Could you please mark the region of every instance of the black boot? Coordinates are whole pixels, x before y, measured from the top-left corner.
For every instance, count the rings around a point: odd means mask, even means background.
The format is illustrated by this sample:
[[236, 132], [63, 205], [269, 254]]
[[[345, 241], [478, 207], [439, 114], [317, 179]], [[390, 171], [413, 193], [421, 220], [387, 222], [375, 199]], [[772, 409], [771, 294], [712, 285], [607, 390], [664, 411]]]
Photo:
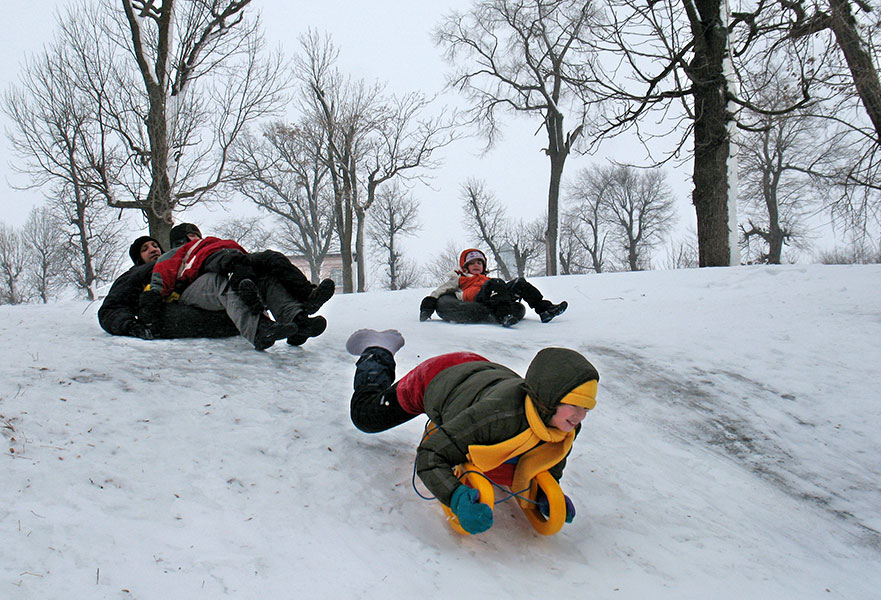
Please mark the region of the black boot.
[[554, 304], [549, 301], [544, 301], [547, 303], [541, 310], [537, 309], [536, 310], [543, 324], [549, 322], [553, 319], [561, 314], [568, 308], [568, 303], [564, 301], [558, 304]]
[[438, 299], [432, 296], [427, 296], [421, 301], [420, 308], [420, 323], [429, 320], [436, 310]]
[[296, 335], [298, 332], [298, 327], [294, 322], [286, 323], [277, 323], [272, 321], [266, 317], [261, 315], [253, 343], [256, 350], [261, 351], [271, 347], [276, 341]]
[[388, 387], [394, 382], [395, 374], [395, 363], [393, 355], [388, 349], [372, 346], [364, 350], [356, 363], [356, 370], [354, 380], [354, 390], [361, 390], [369, 388], [379, 390], [383, 390]]
[[522, 309], [522, 305], [518, 302], [509, 301], [507, 302], [500, 302], [491, 307], [492, 314], [498, 323], [507, 328], [516, 324], [522, 316], [522, 310], [518, 311], [518, 307]]
[[293, 322], [298, 326], [298, 334], [287, 338], [287, 344], [295, 346], [303, 345], [310, 337], [315, 337], [323, 333], [327, 326], [327, 321], [323, 316], [309, 317], [305, 312], [301, 312], [295, 318]]
[[334, 295], [335, 287], [335, 282], [331, 279], [324, 279], [311, 291], [308, 298], [303, 304], [303, 309], [307, 314], [311, 314], [315, 312]]

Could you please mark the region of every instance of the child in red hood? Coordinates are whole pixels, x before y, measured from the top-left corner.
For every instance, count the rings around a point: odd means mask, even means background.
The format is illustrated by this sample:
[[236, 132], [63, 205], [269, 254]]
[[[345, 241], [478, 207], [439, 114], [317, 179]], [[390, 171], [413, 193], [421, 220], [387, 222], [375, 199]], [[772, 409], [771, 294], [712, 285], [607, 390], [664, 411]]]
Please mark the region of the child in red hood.
[[522, 299], [537, 313], [543, 323], [547, 323], [567, 309], [568, 303], [564, 301], [556, 305], [543, 297], [542, 293], [524, 278], [518, 277], [508, 282], [498, 278], [487, 277], [486, 256], [480, 249], [470, 248], [461, 252], [459, 260], [459, 269], [449, 272], [449, 279], [424, 298], [420, 306], [420, 322], [430, 319], [436, 308], [438, 298], [445, 294], [454, 294], [457, 298], [466, 302], [476, 302], [486, 305], [497, 321], [505, 327], [510, 327], [519, 320], [516, 306]]

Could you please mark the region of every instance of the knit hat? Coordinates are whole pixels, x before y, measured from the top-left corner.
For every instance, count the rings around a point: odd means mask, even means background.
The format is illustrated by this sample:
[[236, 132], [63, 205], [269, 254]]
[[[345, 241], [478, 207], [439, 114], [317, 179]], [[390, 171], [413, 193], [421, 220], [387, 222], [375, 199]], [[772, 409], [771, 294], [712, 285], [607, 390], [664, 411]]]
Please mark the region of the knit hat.
[[183, 245], [189, 241], [187, 235], [191, 233], [198, 235], [201, 239], [202, 235], [197, 226], [191, 223], [182, 223], [173, 227], [170, 232], [170, 244], [173, 249]]
[[562, 348], [546, 348], [539, 351], [528, 367], [525, 378], [529, 389], [529, 393], [539, 414], [545, 422], [552, 416], [559, 404], [564, 403], [591, 409], [596, 405], [596, 392], [599, 375], [596, 369], [584, 356], [573, 350]]
[[459, 267], [464, 270], [466, 264], [472, 260], [479, 259], [483, 261], [484, 271], [486, 270], [487, 262], [485, 254], [480, 249], [470, 248], [465, 250], [460, 254], [459, 263]]
[[138, 265], [144, 264], [144, 260], [140, 257], [141, 248], [146, 241], [154, 241], [160, 249], [160, 251], [163, 251], [160, 243], [154, 238], [150, 236], [140, 236], [134, 240], [129, 249], [129, 254], [135, 266]]

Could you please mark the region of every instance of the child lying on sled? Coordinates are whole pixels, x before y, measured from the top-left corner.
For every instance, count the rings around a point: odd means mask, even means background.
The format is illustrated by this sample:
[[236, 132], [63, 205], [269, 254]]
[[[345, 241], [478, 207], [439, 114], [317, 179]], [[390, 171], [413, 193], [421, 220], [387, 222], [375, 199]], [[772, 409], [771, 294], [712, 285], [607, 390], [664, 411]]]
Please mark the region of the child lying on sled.
[[[511, 491], [518, 492], [529, 487], [529, 483], [539, 472], [548, 471], [556, 480], [560, 479], [573, 442], [588, 411], [594, 408], [599, 375], [593, 365], [579, 353], [565, 348], [545, 348], [536, 355], [523, 378], [508, 368], [471, 352], [445, 354], [424, 361], [395, 383], [394, 353], [404, 345], [404, 339], [397, 330], [376, 331], [367, 329], [356, 331], [347, 341], [347, 351], [358, 356], [351, 402], [351, 418], [357, 428], [370, 434], [395, 427], [422, 413], [429, 415], [435, 429], [417, 448], [416, 470], [424, 485], [456, 515], [462, 528], [472, 534], [484, 532], [493, 524], [492, 508], [478, 502], [478, 491], [457, 480], [453, 470], [467, 460], [485, 473], [511, 467]], [[566, 497], [567, 523], [575, 517], [574, 505]]]
[[[429, 320], [436, 309], [444, 319], [444, 314], [438, 307], [438, 302], [441, 297], [452, 293], [460, 301], [467, 303], [476, 303], [484, 306], [493, 320], [506, 327], [514, 326], [522, 317], [525, 311], [519, 301], [524, 300], [536, 313], [544, 324], [564, 312], [569, 305], [565, 301], [555, 304], [544, 298], [542, 293], [523, 277], [517, 277], [507, 282], [499, 278], [492, 278], [487, 275], [487, 263], [485, 254], [480, 249], [470, 248], [460, 253], [458, 269], [448, 273], [448, 280], [439, 286], [423, 299], [420, 305], [420, 321]], [[450, 320], [460, 322], [472, 322], [468, 315], [473, 311], [461, 311], [468, 314]]]

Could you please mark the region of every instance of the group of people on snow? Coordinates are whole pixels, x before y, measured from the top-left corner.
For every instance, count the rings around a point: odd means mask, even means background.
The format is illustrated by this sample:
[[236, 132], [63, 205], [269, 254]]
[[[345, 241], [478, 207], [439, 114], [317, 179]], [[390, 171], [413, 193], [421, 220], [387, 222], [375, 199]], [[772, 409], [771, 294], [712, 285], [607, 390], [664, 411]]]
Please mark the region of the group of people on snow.
[[[583, 419], [595, 406], [599, 372], [578, 351], [562, 348], [545, 348], [537, 353], [523, 376], [474, 352], [458, 351], [427, 359], [396, 381], [395, 353], [406, 343], [400, 331], [361, 329], [347, 339], [346, 350], [357, 357], [350, 414], [354, 426], [368, 434], [388, 430], [425, 413], [432, 427], [417, 449], [416, 472], [429, 491], [453, 512], [464, 531], [475, 535], [492, 527], [493, 509], [479, 501], [479, 493], [456, 476], [456, 467], [469, 461], [494, 481], [506, 485], [515, 494], [522, 493], [537, 474], [543, 470], [559, 481]], [[145, 338], [226, 337], [240, 334], [258, 350], [265, 350], [281, 339], [296, 347], [326, 331], [326, 318], [314, 314], [333, 296], [335, 285], [331, 278], [314, 285], [286, 256], [271, 249], [249, 253], [234, 241], [203, 235], [195, 224], [183, 223], [171, 228], [169, 252], [164, 252], [159, 241], [147, 235], [136, 238], [128, 250], [134, 266], [114, 282], [97, 314], [101, 327], [110, 334]], [[465, 249], [449, 278], [420, 302], [419, 321], [428, 321], [436, 311], [442, 319], [454, 322], [495, 322], [509, 328], [525, 316], [524, 300], [545, 324], [565, 312], [568, 302], [553, 303], [522, 276], [509, 281], [487, 276], [487, 258], [480, 249]], [[575, 517], [574, 503], [565, 496], [566, 523]], [[549, 510], [547, 498], [540, 493], [536, 501], [543, 515]]]
[[[204, 238], [195, 224], [183, 223], [172, 228], [170, 235], [171, 250], [163, 253], [160, 243], [150, 236], [139, 237], [132, 243], [129, 253], [135, 265], [114, 282], [98, 312], [99, 323], [109, 334], [134, 336], [146, 339], [192, 337], [227, 337], [239, 333], [259, 350], [264, 350], [283, 338], [291, 345], [300, 345], [324, 332], [327, 322], [323, 316], [311, 316], [334, 294], [335, 284], [331, 278], [314, 285], [283, 253], [271, 250], [249, 253], [236, 242], [209, 236]], [[267, 307], [274, 320], [265, 313]]]

